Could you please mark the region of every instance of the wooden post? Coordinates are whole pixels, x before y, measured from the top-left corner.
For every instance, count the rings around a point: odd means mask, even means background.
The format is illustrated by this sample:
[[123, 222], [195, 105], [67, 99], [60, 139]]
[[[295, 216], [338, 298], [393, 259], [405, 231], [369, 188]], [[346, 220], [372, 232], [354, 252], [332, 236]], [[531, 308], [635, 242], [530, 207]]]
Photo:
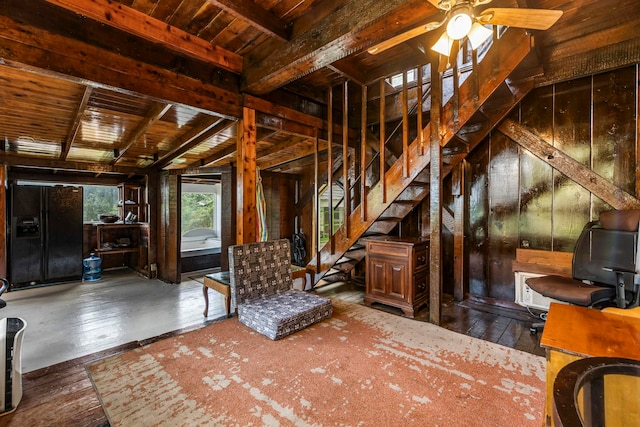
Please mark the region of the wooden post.
[[[315, 287], [315, 273], [320, 271], [321, 264], [319, 242], [319, 164], [319, 133], [318, 128], [315, 128], [314, 149], [314, 191], [313, 208], [312, 229], [313, 227], [312, 236], [312, 246], [316, 256], [316, 265], [315, 270], [311, 271], [307, 270], [307, 272], [311, 273], [311, 287]], [[329, 130], [331, 126], [329, 121]], [[329, 136], [332, 133], [330, 129]]]
[[366, 222], [367, 216], [367, 198], [366, 173], [367, 163], [366, 159], [367, 139], [367, 86], [363, 84], [362, 89], [361, 122], [361, 157], [360, 161], [361, 169], [360, 173], [361, 185], [360, 193], [361, 197], [360, 203], [361, 207], [361, 218], [363, 222]]
[[244, 107], [242, 120], [238, 124], [237, 152], [236, 156], [237, 170], [237, 183], [236, 198], [237, 202], [236, 211], [236, 243], [240, 244], [256, 242], [256, 227], [257, 223], [256, 200], [256, 119], [255, 110]]
[[418, 151], [420, 156], [424, 155], [424, 138], [423, 119], [422, 115], [423, 105], [423, 67], [421, 64], [417, 69], [417, 89], [416, 93], [417, 101], [416, 107], [417, 132], [419, 143], [419, 149]]
[[8, 196], [7, 189], [7, 165], [0, 165], [0, 224], [3, 224], [0, 230], [0, 277], [7, 278], [7, 264], [8, 260], [6, 248], [7, 248], [7, 216], [6, 218]]
[[385, 97], [385, 80], [383, 77], [380, 81], [379, 123], [380, 129], [379, 150], [380, 170], [379, 174], [380, 178], [379, 181], [381, 186], [382, 204], [386, 203], [386, 194], [385, 171], [386, 162], [385, 155], [385, 142], [386, 138], [385, 131], [385, 106], [386, 102]]
[[453, 266], [454, 284], [453, 288], [455, 301], [460, 301], [464, 300], [466, 279], [465, 276], [465, 259], [464, 254], [465, 248], [464, 233], [465, 215], [466, 211], [465, 202], [465, 169], [466, 162], [462, 160], [453, 171], [452, 176], [452, 195], [454, 199], [454, 228], [453, 232], [454, 244], [454, 258]]
[[351, 211], [349, 172], [349, 162], [348, 139], [348, 81], [345, 81], [343, 87], [343, 121], [342, 125], [343, 141], [343, 178], [344, 196], [343, 200], [344, 204], [344, 220], [345, 234], [346, 238], [350, 238], [350, 229], [349, 218]]
[[408, 96], [407, 72], [403, 71], [402, 90], [402, 155], [403, 159], [402, 168], [402, 177], [406, 179], [409, 177], [409, 151], [408, 147], [409, 143], [409, 129]]
[[[328, 127], [329, 131], [328, 136], [328, 148], [327, 171], [327, 187], [329, 201], [328, 205], [329, 215], [329, 226], [330, 252], [333, 255], [335, 251], [335, 243], [333, 237], [334, 232], [333, 227], [333, 214], [334, 210], [333, 205], [333, 170], [334, 166], [333, 161], [333, 88], [330, 86], [328, 96]], [[320, 215], [319, 211], [317, 215]]]
[[430, 273], [429, 322], [439, 325], [441, 321], [441, 311], [442, 293], [441, 238], [442, 216], [441, 207], [442, 203], [441, 172], [442, 165], [440, 139], [440, 130], [442, 95], [442, 83], [440, 74], [437, 67], [432, 64], [431, 69], [431, 103], [430, 124], [431, 128], [430, 149]]

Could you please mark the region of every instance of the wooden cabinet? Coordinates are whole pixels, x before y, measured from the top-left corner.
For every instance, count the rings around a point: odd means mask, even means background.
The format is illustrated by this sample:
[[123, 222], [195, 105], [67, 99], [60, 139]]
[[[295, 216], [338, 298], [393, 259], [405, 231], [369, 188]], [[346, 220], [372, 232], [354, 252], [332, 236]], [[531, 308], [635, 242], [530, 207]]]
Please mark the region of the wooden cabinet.
[[397, 238], [386, 238], [382, 240], [368, 240], [366, 244], [366, 291], [364, 301], [367, 305], [378, 303], [400, 308], [407, 317], [414, 317], [418, 309], [427, 304], [428, 300], [428, 279], [429, 275], [428, 262], [428, 256], [429, 240], [414, 238], [405, 239]]

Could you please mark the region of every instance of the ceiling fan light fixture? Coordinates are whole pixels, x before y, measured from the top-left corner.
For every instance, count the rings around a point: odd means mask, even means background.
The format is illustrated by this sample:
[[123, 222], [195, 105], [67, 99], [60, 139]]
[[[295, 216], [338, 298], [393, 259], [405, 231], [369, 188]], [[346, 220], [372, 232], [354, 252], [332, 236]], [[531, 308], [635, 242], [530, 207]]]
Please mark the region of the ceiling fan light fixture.
[[439, 54], [449, 57], [451, 50], [454, 40], [448, 36], [447, 32], [444, 32], [440, 37], [436, 43], [430, 48]]
[[465, 4], [456, 8], [453, 12], [447, 24], [446, 31], [449, 37], [455, 40], [459, 40], [468, 35], [472, 27], [473, 21], [471, 8]]
[[472, 27], [468, 35], [469, 40], [473, 49], [475, 50], [491, 37], [493, 33], [492, 31], [481, 24], [477, 22], [475, 22]]

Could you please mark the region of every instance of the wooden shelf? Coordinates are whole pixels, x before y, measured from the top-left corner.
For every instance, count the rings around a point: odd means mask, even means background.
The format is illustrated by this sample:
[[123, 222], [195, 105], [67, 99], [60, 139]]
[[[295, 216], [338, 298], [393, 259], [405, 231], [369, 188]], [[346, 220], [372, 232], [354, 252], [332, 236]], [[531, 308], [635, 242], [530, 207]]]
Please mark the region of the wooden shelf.
[[[139, 253], [140, 235], [139, 230], [142, 224], [140, 223], [99, 223], [94, 225], [96, 226], [96, 244], [97, 248], [95, 250], [96, 254], [101, 257], [106, 255], [117, 254]], [[105, 230], [110, 230], [108, 237], [113, 241], [123, 237], [130, 239], [130, 246], [124, 247], [116, 247], [105, 249], [101, 248], [105, 240]], [[133, 229], [132, 231], [123, 231], [126, 230], [130, 230]]]
[[130, 253], [134, 253], [139, 251], [139, 248], [135, 247], [127, 247], [129, 248], [108, 249], [94, 249], [94, 252], [98, 254], [115, 254]]

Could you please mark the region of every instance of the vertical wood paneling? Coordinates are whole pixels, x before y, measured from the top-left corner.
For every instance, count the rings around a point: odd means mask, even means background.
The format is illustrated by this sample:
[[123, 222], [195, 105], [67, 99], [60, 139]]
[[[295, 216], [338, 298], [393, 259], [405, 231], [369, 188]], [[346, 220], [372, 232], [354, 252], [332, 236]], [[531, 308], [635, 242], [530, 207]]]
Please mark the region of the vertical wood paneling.
[[[586, 78], [555, 85], [554, 104], [554, 146], [586, 166], [591, 165], [591, 78]], [[585, 224], [591, 220], [591, 196], [589, 192], [560, 173], [554, 171], [553, 222], [553, 250], [571, 252], [575, 246], [575, 242]]]
[[163, 172], [160, 177], [161, 195], [162, 204], [160, 208], [161, 215], [160, 220], [158, 259], [158, 277], [162, 280], [171, 283], [180, 283], [181, 277], [180, 268], [179, 243], [181, 230], [180, 229], [180, 196], [181, 192], [179, 175]]
[[[511, 263], [517, 247], [572, 252], [579, 233], [587, 222], [598, 217], [600, 211], [609, 206], [522, 148], [519, 152], [501, 136], [494, 134], [468, 156], [469, 176], [467, 200], [468, 225], [467, 238], [469, 270], [469, 293], [475, 296], [495, 298], [499, 300], [513, 301], [514, 285]], [[536, 89], [527, 96], [512, 117], [544, 139], [624, 190], [633, 193], [640, 185], [637, 181], [640, 174], [637, 164], [639, 123], [636, 116], [639, 108], [638, 85], [639, 71], [637, 67], [629, 67], [596, 76]]]
[[236, 171], [234, 167], [230, 167], [229, 170], [222, 173], [222, 195], [221, 193], [222, 205], [221, 220], [223, 225], [221, 232], [221, 254], [220, 263], [222, 271], [227, 271], [229, 267], [228, 260], [228, 247], [235, 244], [236, 217], [234, 213], [236, 209]]
[[[630, 67], [593, 77], [593, 170], [600, 175], [615, 185], [631, 194], [635, 194], [636, 140], [635, 101], [637, 82], [635, 68]], [[594, 209], [597, 215], [601, 209]]]
[[[547, 250], [552, 250], [552, 211], [553, 189], [553, 168], [543, 161], [525, 150], [521, 150], [520, 159], [520, 178], [520, 228], [519, 232], [520, 242], [520, 247]], [[537, 89], [534, 96], [526, 97], [521, 104], [521, 123], [528, 128], [534, 130], [551, 144], [553, 137], [553, 86]]]
[[469, 204], [468, 254], [469, 258], [469, 291], [471, 295], [484, 296], [488, 295], [488, 279], [486, 266], [487, 262], [486, 258], [488, 241], [489, 206], [488, 197], [488, 166], [489, 162], [488, 143], [483, 143], [469, 158], [470, 180], [468, 192]]
[[518, 148], [509, 138], [497, 132], [491, 135], [491, 154], [488, 178], [489, 186], [489, 242], [488, 267], [489, 271], [488, 296], [499, 300], [514, 301], [515, 293], [513, 287], [501, 286], [513, 280], [513, 274], [510, 268], [518, 245], [518, 208], [519, 204], [518, 161]]

